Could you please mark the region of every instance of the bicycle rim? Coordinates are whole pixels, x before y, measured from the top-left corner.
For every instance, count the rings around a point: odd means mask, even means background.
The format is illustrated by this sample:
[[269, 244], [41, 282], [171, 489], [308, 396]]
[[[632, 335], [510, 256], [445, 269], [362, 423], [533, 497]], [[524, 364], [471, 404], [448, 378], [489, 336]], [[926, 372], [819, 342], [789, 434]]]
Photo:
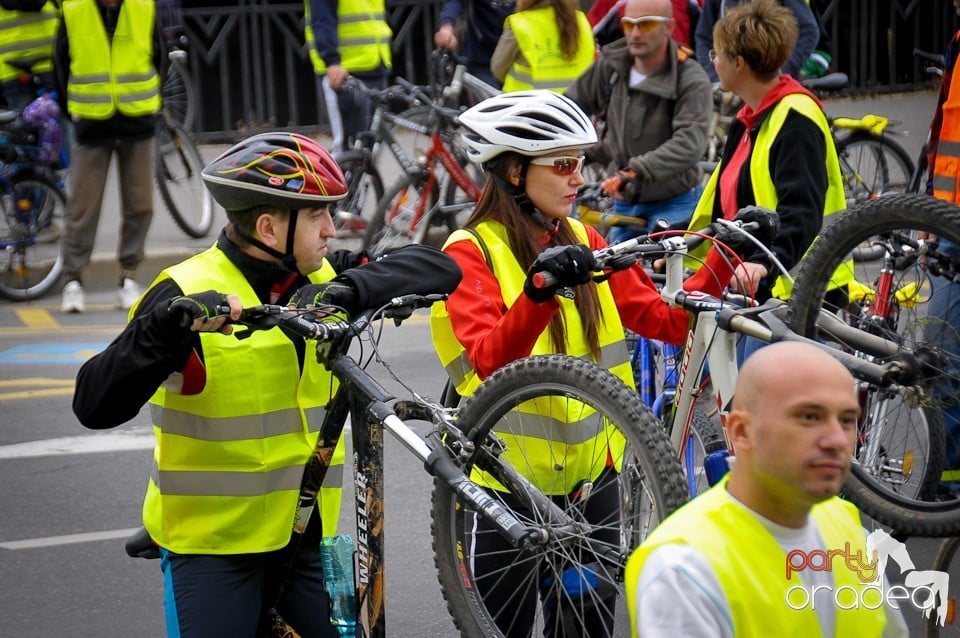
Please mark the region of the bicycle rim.
[[[419, 228], [432, 214], [433, 209], [438, 207], [439, 189], [436, 182], [429, 191], [425, 192], [427, 181], [425, 177], [405, 175], [389, 188], [379, 202], [376, 210], [367, 227], [363, 247], [377, 254], [402, 246], [420, 242]], [[417, 219], [417, 210], [424, 196], [423, 214]]]
[[9, 186], [9, 198], [3, 198], [3, 220], [0, 224], [0, 246], [4, 247], [2, 266], [0, 273], [0, 294], [12, 300], [23, 301], [35, 299], [43, 295], [57, 284], [62, 268], [60, 241], [64, 228], [65, 198], [60, 190], [50, 182], [39, 178], [23, 178], [14, 180]]
[[[507, 447], [492, 463], [512, 468], [529, 478], [567, 512], [584, 525], [575, 533], [542, 523], [550, 540], [535, 550], [524, 552], [498, 547], [505, 542], [473, 513], [445, 483], [435, 481], [432, 503], [433, 544], [440, 583], [451, 615], [463, 636], [552, 635], [630, 636], [630, 626], [622, 587], [622, 570], [628, 555], [660, 520], [687, 500], [681, 470], [658, 421], [633, 392], [611, 374], [586, 361], [558, 354], [519, 360], [492, 374], [461, 407], [457, 422], [478, 445], [501, 438]], [[586, 568], [596, 575], [598, 585], [579, 597], [559, 586], [561, 571], [570, 574]], [[521, 497], [486, 488], [521, 520], [533, 524], [542, 519]], [[566, 429], [556, 423], [570, 420], [573, 413], [579, 441], [590, 440], [596, 445], [575, 459], [571, 446], [558, 436]], [[506, 423], [510, 432], [538, 436], [552, 451], [551, 461], [544, 465], [542, 455], [526, 454], [527, 446], [503, 430]], [[618, 559], [600, 558], [593, 543], [600, 544]], [[478, 458], [475, 454], [466, 464], [469, 472]]]
[[904, 149], [887, 137], [864, 134], [853, 134], [837, 144], [837, 149], [848, 207], [890, 193], [905, 192], [909, 189], [914, 169], [913, 163]]
[[185, 63], [179, 59], [173, 58], [170, 62], [168, 73], [162, 88], [162, 97], [164, 111], [169, 114], [173, 121], [187, 131], [193, 130], [195, 123], [195, 99], [193, 93], [193, 89]]
[[169, 125], [161, 128], [156, 140], [155, 177], [163, 201], [178, 227], [191, 237], [202, 238], [208, 234], [212, 226], [214, 214], [213, 199], [203, 182], [201, 174], [204, 162], [196, 145], [185, 131], [177, 125]]
[[347, 197], [331, 205], [331, 212], [337, 232], [337, 237], [343, 239], [363, 236], [368, 226], [368, 220], [372, 215], [376, 205], [383, 196], [384, 190], [379, 173], [374, 167], [368, 164], [363, 151], [357, 150], [350, 150], [339, 153], [334, 153], [334, 157], [344, 174], [347, 187]]
[[[843, 493], [876, 521], [909, 535], [938, 536], [960, 533], [960, 496], [939, 480], [944, 461], [956, 466], [960, 408], [960, 318], [960, 284], [931, 274], [939, 267], [956, 267], [956, 259], [929, 257], [926, 264], [903, 253], [902, 247], [914, 243], [920, 233], [929, 232], [960, 246], [960, 208], [927, 196], [899, 194], [882, 197], [849, 210], [824, 231], [804, 260], [789, 303], [793, 329], [870, 360], [883, 362], [887, 357], [869, 356], [815, 325], [820, 306], [843, 321], [896, 343], [903, 353], [924, 364], [915, 380], [883, 389], [858, 383], [863, 411], [854, 466]], [[854, 251], [886, 241], [898, 257], [890, 263], [892, 297], [890, 309], [884, 311], [874, 304], [882, 260], [849, 261]], [[849, 263], [855, 278], [844, 290], [827, 292], [836, 281], [835, 271], [840, 264]]]

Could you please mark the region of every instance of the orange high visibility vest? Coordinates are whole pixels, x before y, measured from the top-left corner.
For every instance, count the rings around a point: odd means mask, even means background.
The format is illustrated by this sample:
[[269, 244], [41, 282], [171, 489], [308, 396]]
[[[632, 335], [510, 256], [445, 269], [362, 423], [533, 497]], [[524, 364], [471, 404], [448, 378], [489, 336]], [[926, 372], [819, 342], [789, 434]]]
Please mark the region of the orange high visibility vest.
[[933, 183], [933, 196], [954, 203], [960, 203], [958, 195], [958, 178], [960, 178], [960, 69], [956, 69], [951, 75], [951, 80], [947, 99], [942, 106], [942, 122], [934, 166]]

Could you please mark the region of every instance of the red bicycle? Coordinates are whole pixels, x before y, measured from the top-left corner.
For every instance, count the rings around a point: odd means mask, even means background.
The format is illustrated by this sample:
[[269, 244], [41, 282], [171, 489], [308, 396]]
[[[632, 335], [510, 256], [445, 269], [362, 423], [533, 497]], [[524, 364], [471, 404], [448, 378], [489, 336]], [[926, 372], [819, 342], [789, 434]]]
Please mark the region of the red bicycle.
[[468, 163], [465, 152], [456, 144], [459, 110], [444, 106], [441, 97], [432, 99], [421, 89], [398, 77], [397, 82], [422, 104], [430, 108], [426, 128], [430, 145], [424, 150], [417, 149], [416, 158], [400, 163], [404, 174], [384, 193], [368, 225], [363, 247], [379, 252], [393, 247], [414, 243], [441, 244], [451, 232], [459, 228], [468, 216], [481, 193], [479, 167], [475, 167], [477, 177], [476, 181], [468, 172], [473, 165]]

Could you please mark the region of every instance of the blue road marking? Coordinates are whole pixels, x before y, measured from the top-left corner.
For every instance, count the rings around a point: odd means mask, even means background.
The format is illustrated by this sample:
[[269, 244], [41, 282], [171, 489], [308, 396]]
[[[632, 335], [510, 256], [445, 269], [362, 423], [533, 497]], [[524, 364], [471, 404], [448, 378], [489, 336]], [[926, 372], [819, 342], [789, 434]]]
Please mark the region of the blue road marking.
[[89, 342], [87, 343], [38, 344], [26, 344], [13, 347], [0, 353], [0, 364], [19, 363], [33, 364], [42, 363], [81, 363], [108, 347], [108, 342]]

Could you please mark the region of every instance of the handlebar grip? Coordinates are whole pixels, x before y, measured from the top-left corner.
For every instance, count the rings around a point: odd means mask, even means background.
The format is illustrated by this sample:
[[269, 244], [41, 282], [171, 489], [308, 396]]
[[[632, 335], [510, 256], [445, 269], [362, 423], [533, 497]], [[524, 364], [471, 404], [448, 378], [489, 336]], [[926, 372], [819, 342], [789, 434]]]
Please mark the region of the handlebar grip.
[[535, 288], [542, 289], [552, 286], [558, 283], [557, 278], [552, 273], [545, 271], [541, 271], [533, 274], [531, 280]]

